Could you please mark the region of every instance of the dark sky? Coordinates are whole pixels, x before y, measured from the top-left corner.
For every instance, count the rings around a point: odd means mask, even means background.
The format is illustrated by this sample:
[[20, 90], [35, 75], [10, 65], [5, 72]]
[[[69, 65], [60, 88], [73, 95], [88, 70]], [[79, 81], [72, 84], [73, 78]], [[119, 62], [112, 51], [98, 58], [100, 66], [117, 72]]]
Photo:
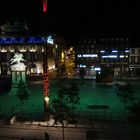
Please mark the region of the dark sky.
[[44, 14], [42, 11], [42, 0], [1, 0], [0, 8], [0, 24], [4, 23], [8, 20], [13, 20], [16, 16], [22, 19], [27, 18], [27, 22], [30, 28], [31, 32], [39, 33], [42, 32], [52, 32], [57, 33], [64, 36], [68, 38], [68, 37], [72, 38], [72, 36], [87, 35], [101, 34], [126, 35], [132, 36], [134, 38], [139, 38], [140, 28], [140, 20], [139, 22], [140, 14], [140, 5], [138, 0], [48, 0], [48, 11]]

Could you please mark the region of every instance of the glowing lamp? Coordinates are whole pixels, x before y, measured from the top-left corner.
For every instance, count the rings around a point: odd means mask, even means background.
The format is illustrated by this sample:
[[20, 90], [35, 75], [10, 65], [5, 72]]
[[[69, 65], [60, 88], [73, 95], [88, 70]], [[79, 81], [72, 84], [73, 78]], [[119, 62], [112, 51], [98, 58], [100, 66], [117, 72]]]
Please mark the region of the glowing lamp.
[[44, 99], [46, 102], [49, 102], [49, 97], [47, 96], [45, 96]]

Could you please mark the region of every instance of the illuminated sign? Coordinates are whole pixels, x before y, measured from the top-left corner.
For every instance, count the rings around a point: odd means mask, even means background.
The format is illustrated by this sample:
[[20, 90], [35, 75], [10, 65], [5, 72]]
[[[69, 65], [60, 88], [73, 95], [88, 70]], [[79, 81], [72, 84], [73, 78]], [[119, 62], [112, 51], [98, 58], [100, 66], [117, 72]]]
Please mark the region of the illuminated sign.
[[108, 58], [108, 56], [102, 56], [102, 58]]
[[112, 58], [117, 58], [117, 55], [110, 55], [107, 57]]
[[125, 52], [129, 52], [129, 50], [125, 50]]
[[124, 58], [124, 55], [121, 55], [118, 57], [123, 58]]
[[101, 53], [105, 53], [105, 50], [100, 50]]
[[117, 50], [112, 50], [112, 52], [116, 52], [115, 53], [119, 51]]
[[80, 54], [78, 54], [78, 57], [82, 57], [82, 55]]
[[84, 58], [91, 57], [98, 57], [98, 55], [96, 54], [78, 54], [78, 57], [86, 57]]
[[102, 58], [117, 58], [117, 55], [104, 55], [106, 56], [102, 56]]

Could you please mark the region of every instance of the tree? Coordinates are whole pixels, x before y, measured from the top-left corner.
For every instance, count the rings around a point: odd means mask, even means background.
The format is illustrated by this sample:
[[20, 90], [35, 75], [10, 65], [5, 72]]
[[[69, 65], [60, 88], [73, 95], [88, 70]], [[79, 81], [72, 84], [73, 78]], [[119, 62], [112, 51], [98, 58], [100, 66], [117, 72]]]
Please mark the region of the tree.
[[130, 106], [128, 107], [130, 114], [131, 114], [128, 118], [129, 121], [137, 124], [140, 124], [140, 100], [137, 101]]
[[69, 121], [74, 119], [76, 114], [75, 113], [76, 105], [79, 104], [80, 99], [79, 96], [79, 89], [76, 83], [71, 83], [69, 87], [61, 86], [59, 90], [58, 91], [57, 98], [54, 99], [51, 104], [51, 109], [54, 116], [55, 114], [55, 119], [56, 121], [60, 121], [62, 124], [62, 136], [63, 134], [62, 139], [64, 140], [64, 120], [65, 120]]
[[64, 120], [69, 120], [74, 119], [76, 114], [75, 113], [76, 105], [79, 104], [80, 99], [79, 94], [79, 89], [76, 83], [71, 83], [69, 87], [61, 86], [59, 90], [58, 91], [57, 97], [53, 100], [52, 100], [51, 104], [51, 108], [52, 112], [55, 116], [55, 119], [61, 122]]
[[71, 47], [66, 51], [65, 52], [65, 61], [66, 71], [68, 75], [69, 73], [69, 77], [71, 74], [71, 77], [74, 73], [75, 63], [75, 52], [73, 47]]
[[28, 95], [27, 88], [24, 82], [20, 81], [19, 82], [17, 85], [17, 96], [21, 102], [22, 104], [22, 112], [23, 114], [23, 109], [24, 101], [28, 99]]
[[132, 88], [131, 84], [127, 83], [126, 85], [117, 85], [117, 95], [120, 99], [122, 102], [124, 106], [124, 121], [126, 117], [126, 107], [128, 103], [132, 103], [133, 100], [134, 102], [135, 96], [134, 95], [135, 91], [133, 87]]

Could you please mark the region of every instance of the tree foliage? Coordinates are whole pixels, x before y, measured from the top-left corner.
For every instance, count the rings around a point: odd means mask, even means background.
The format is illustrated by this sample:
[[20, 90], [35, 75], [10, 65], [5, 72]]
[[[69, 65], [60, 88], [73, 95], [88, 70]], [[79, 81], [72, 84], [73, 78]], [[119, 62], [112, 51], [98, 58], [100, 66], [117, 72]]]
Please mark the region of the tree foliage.
[[127, 83], [126, 85], [118, 85], [117, 90], [117, 95], [124, 104], [126, 104], [134, 100], [135, 99], [134, 95], [135, 91], [131, 84]]
[[134, 104], [128, 107], [130, 114], [130, 116], [128, 118], [129, 121], [131, 122], [140, 124], [140, 100], [136, 101], [135, 103], [132, 103]]
[[79, 89], [76, 83], [71, 83], [69, 87], [61, 86], [59, 90], [58, 89], [57, 97], [53, 100], [52, 100], [51, 104], [51, 108], [52, 112], [55, 116], [55, 119], [60, 121], [65, 120], [67, 120], [74, 119], [75, 115], [75, 113], [76, 105], [79, 104], [80, 99], [79, 94]]
[[134, 95], [135, 91], [131, 84], [127, 83], [126, 85], [117, 85], [117, 95], [120, 99], [124, 106], [124, 120], [126, 117], [126, 107], [127, 109], [126, 105], [129, 103], [132, 103], [135, 99], [135, 93]]
[[22, 103], [22, 113], [23, 111], [23, 107], [24, 101], [28, 99], [28, 95], [27, 88], [25, 83], [21, 81], [19, 81], [19, 83], [17, 85], [17, 96]]

